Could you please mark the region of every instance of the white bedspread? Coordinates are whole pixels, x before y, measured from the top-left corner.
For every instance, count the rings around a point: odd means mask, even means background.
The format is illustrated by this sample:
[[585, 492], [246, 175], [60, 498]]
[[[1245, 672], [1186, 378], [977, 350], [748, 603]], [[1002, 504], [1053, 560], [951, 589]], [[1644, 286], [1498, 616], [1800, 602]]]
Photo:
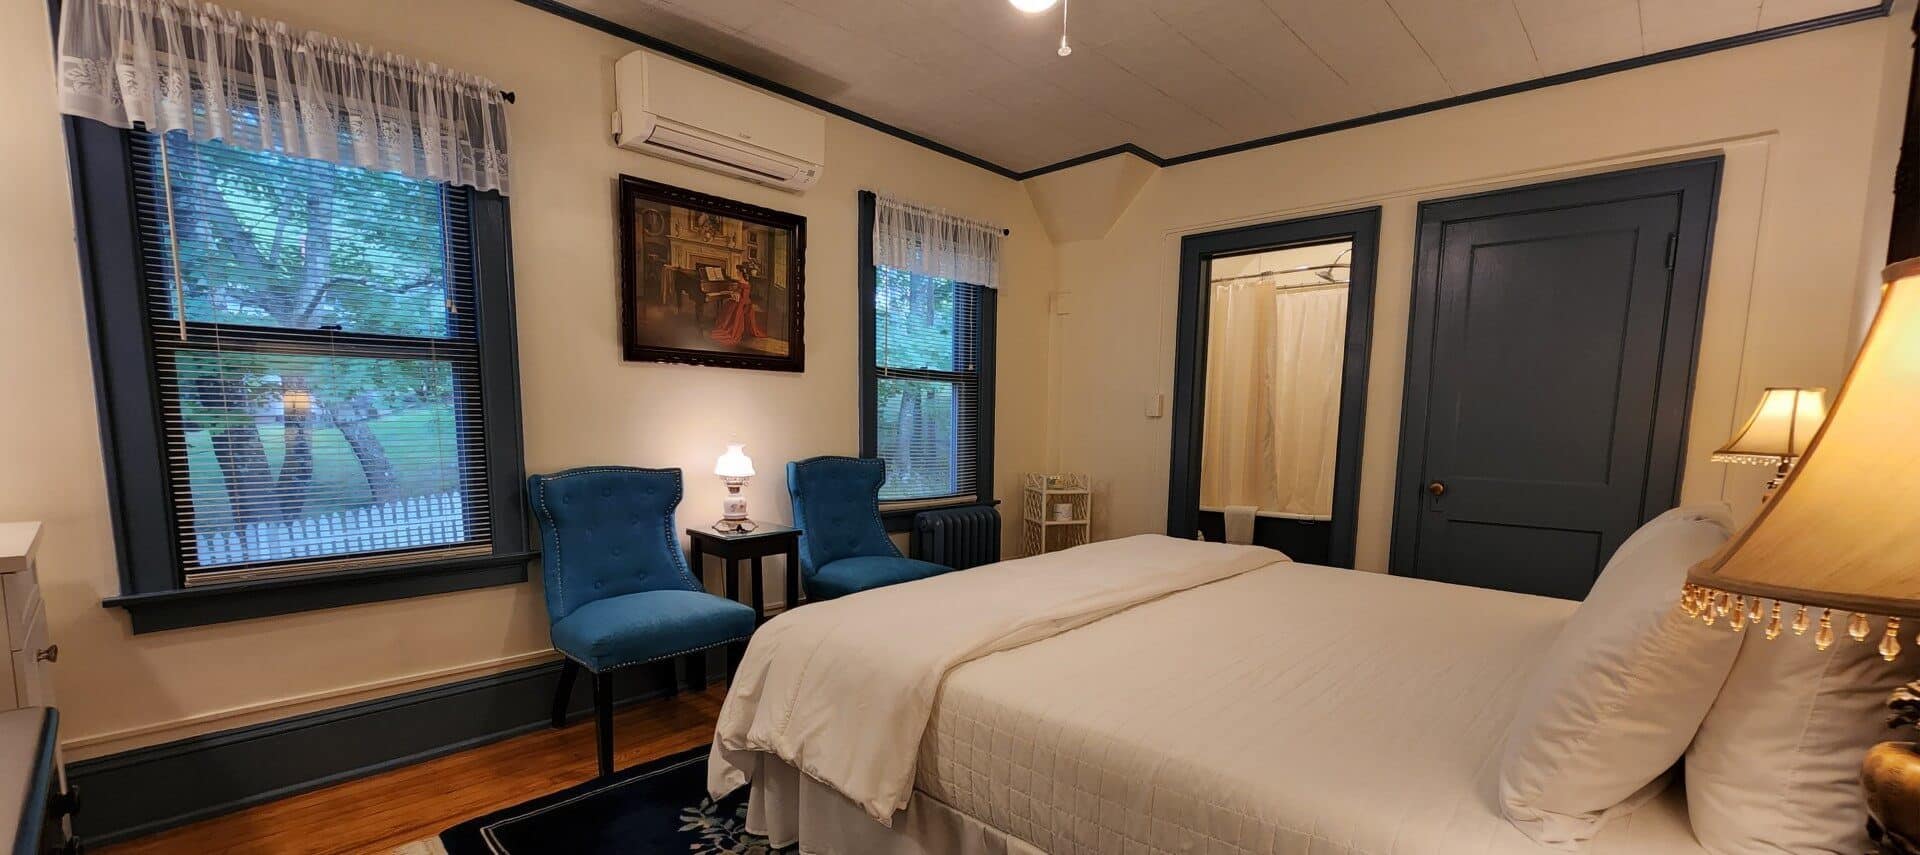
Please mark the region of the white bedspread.
[[[1176, 594], [1063, 634], [962, 665], [948, 674], [921, 747], [917, 787], [929, 796], [1053, 855], [1174, 852], [1315, 855], [1499, 855], [1548, 852], [1507, 823], [1497, 810], [1497, 768], [1505, 729], [1527, 675], [1576, 605], [1571, 602], [1299, 564], [1273, 566]], [[1591, 852], [1700, 855], [1678, 799], [1670, 794], [1603, 829]], [[802, 840], [808, 851], [836, 851]]]
[[945, 575], [799, 608], [770, 622], [756, 634], [734, 678], [720, 716], [709, 767], [709, 787], [717, 797], [746, 783], [765, 754], [772, 754], [848, 797], [883, 824], [908, 803], [912, 791], [915, 761], [941, 681], [955, 667], [987, 655], [1051, 637], [1146, 602], [1287, 560], [1272, 550], [1142, 535]]

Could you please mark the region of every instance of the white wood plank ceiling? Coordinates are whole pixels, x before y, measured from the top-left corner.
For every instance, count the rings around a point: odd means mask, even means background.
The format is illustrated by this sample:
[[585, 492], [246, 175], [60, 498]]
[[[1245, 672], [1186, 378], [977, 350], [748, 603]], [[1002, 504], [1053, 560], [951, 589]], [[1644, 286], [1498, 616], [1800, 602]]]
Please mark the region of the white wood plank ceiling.
[[1056, 56], [1061, 8], [1025, 15], [1002, 0], [568, 0], [569, 5], [1019, 172], [1126, 143], [1171, 157], [1866, 8], [1880, 7], [1866, 0], [1068, 0], [1070, 57]]

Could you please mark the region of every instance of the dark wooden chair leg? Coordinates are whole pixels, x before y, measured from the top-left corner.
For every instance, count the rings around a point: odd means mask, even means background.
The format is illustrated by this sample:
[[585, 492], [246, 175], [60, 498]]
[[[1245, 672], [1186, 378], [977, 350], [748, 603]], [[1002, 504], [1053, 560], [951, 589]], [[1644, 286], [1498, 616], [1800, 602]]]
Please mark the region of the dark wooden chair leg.
[[765, 587], [763, 558], [756, 554], [750, 560], [752, 607], [755, 613], [756, 623], [764, 623], [767, 618], [765, 606]]
[[579, 664], [571, 659], [563, 659], [563, 668], [560, 674], [552, 707], [551, 727], [558, 729], [565, 727], [566, 714], [579, 668]]
[[661, 674], [665, 684], [665, 697], [672, 698], [678, 694], [680, 687], [680, 680], [681, 656], [660, 663]]
[[726, 674], [728, 683], [732, 682], [744, 655], [746, 642], [736, 642], [726, 646], [727, 656]]
[[707, 686], [707, 673], [708, 651], [703, 650], [690, 654], [687, 658], [688, 685], [693, 692], [703, 692]]
[[593, 674], [594, 701], [595, 705], [598, 772], [601, 777], [610, 775], [613, 770], [613, 698], [612, 677], [610, 671]]

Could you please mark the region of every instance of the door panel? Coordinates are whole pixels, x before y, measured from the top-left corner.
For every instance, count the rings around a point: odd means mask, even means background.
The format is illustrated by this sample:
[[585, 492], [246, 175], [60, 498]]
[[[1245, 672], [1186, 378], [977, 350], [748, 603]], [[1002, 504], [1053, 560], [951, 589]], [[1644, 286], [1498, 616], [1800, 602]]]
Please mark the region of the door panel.
[[[1680, 241], [1690, 239], [1689, 255], [1704, 257], [1707, 232], [1687, 218], [1688, 191], [1628, 175], [1475, 197], [1459, 211], [1442, 202], [1423, 210], [1420, 281], [1416, 290], [1395, 550], [1395, 571], [1430, 579], [1570, 598], [1583, 597], [1614, 550], [1646, 518], [1671, 505], [1675, 488], [1661, 474], [1676, 471], [1681, 435], [1657, 427], [1664, 420], [1684, 421], [1685, 395], [1663, 394], [1690, 380], [1700, 279], [1682, 283], [1676, 275]], [[1664, 359], [1674, 336], [1687, 339], [1682, 366]]]
[[[1428, 547], [1441, 553], [1428, 559], [1430, 564], [1440, 569], [1429, 578], [1462, 584], [1562, 597], [1574, 595], [1547, 590], [1541, 579], [1540, 568], [1557, 566], [1579, 568], [1595, 566], [1604, 552], [1602, 531], [1526, 526], [1505, 521], [1489, 522], [1455, 519], [1449, 523], [1444, 537], [1433, 538], [1434, 545]], [[1449, 567], [1471, 571], [1448, 573]]]

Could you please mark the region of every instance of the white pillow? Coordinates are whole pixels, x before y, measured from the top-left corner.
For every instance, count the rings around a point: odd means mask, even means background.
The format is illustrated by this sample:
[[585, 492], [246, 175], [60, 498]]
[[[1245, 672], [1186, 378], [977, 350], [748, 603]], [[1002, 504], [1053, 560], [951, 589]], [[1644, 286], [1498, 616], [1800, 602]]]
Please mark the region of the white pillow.
[[1730, 536], [1734, 525], [1724, 503], [1671, 509], [1638, 529], [1616, 552], [1530, 678], [1508, 729], [1500, 773], [1500, 806], [1509, 820], [1537, 842], [1571, 849], [1592, 838], [1604, 821], [1633, 808], [1664, 786], [1663, 775], [1681, 758], [1732, 666], [1742, 638], [1722, 625], [1708, 628], [1676, 607], [1690, 566], [1712, 555]]
[[[1760, 853], [1857, 853], [1869, 851], [1859, 773], [1865, 750], [1875, 742], [1902, 737], [1886, 728], [1885, 700], [1894, 689], [1920, 675], [1920, 656], [1908, 638], [1901, 639], [1907, 650], [1893, 663], [1886, 663], [1876, 652], [1884, 624], [1876, 619], [1866, 642], [1854, 642], [1845, 630], [1851, 614], [1835, 611], [1832, 618], [1837, 640], [1825, 653], [1816, 649], [1811, 628], [1803, 637], [1788, 631], [1772, 642], [1749, 630], [1732, 670], [1686, 755], [1685, 772], [1689, 812], [1695, 835], [1705, 849], [1717, 855]], [[1817, 626], [1821, 610], [1809, 610], [1810, 622]], [[1789, 622], [1795, 611], [1789, 606], [1783, 613]]]

